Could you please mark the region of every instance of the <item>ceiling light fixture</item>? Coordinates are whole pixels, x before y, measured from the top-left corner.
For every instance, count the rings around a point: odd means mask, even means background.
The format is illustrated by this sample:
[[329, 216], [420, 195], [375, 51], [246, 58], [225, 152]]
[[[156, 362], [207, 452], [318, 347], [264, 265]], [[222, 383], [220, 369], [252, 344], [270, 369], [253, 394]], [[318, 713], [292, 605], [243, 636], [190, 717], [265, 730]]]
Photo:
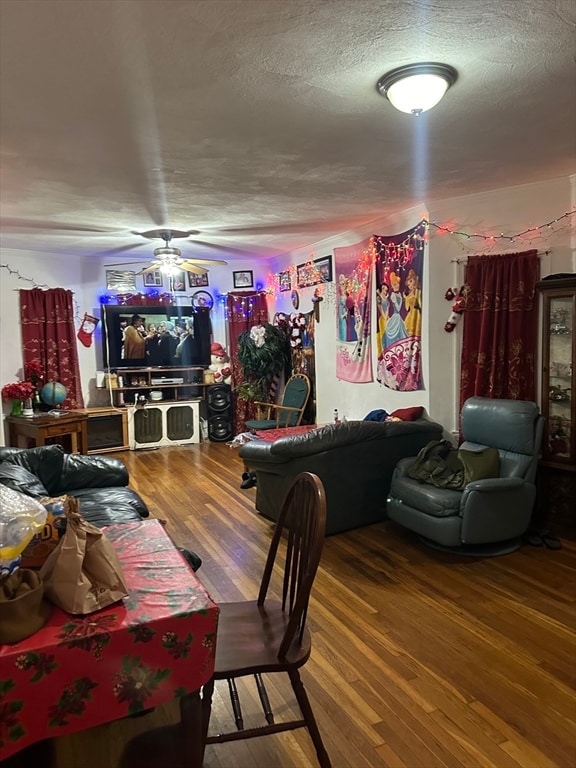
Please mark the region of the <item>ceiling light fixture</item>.
[[392, 70], [384, 75], [378, 80], [377, 88], [381, 95], [386, 96], [393, 106], [403, 112], [419, 115], [435, 106], [442, 98], [447, 90], [457, 80], [457, 71], [449, 65], [429, 62], [406, 65]]
[[169, 260], [172, 258], [177, 259], [181, 257], [181, 250], [175, 247], [167, 246], [165, 247], [161, 247], [154, 249], [154, 256], [162, 258]]

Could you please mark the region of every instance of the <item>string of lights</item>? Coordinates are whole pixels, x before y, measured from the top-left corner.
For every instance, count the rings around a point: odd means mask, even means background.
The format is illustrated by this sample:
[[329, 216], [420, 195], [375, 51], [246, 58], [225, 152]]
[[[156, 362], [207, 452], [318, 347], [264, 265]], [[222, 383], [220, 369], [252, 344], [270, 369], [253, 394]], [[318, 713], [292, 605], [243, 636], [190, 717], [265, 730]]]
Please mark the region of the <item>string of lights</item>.
[[39, 284], [32, 278], [27, 277], [21, 274], [18, 270], [13, 268], [7, 264], [0, 264], [0, 267], [7, 270], [10, 275], [15, 276], [19, 280], [30, 283], [33, 288], [44, 288], [48, 289], [50, 286], [46, 284]]
[[541, 230], [550, 229], [557, 223], [576, 214], [576, 209], [565, 213], [550, 221], [534, 227], [530, 227], [514, 234], [505, 234], [503, 231], [498, 234], [484, 234], [476, 232], [471, 233], [452, 228], [442, 225], [437, 222], [424, 220], [424, 224], [428, 227], [434, 227], [437, 231], [464, 237], [468, 240], [475, 238], [490, 242], [499, 240], [502, 241], [514, 242], [518, 239], [526, 235], [530, 236], [541, 233]]
[[[7, 263], [0, 264], [0, 268], [6, 269], [10, 276], [15, 276], [17, 280], [23, 281], [31, 284], [32, 289], [45, 289], [50, 290], [50, 286], [47, 284], [38, 284], [33, 278], [27, 277], [21, 274], [18, 269], [14, 269]], [[77, 322], [81, 322], [80, 307], [76, 299], [73, 299], [74, 307], [74, 317]]]

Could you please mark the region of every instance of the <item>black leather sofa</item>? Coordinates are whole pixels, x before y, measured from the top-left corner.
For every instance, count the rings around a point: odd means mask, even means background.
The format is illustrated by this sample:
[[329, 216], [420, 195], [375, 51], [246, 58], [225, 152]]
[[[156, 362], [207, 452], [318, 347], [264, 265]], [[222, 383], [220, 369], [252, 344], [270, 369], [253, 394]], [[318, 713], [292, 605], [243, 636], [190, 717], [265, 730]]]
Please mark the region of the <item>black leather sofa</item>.
[[[149, 516], [148, 506], [137, 492], [128, 487], [129, 474], [126, 466], [121, 460], [101, 455], [66, 454], [59, 444], [26, 449], [0, 446], [0, 483], [12, 489], [36, 498], [69, 495], [79, 499], [80, 511], [85, 520], [98, 527], [121, 523], [138, 521]], [[196, 553], [178, 545], [178, 548], [194, 572], [200, 568], [202, 560]]]
[[352, 421], [328, 425], [301, 435], [281, 437], [273, 442], [254, 440], [242, 445], [238, 452], [248, 469], [256, 473], [256, 510], [267, 517], [276, 521], [284, 496], [295, 477], [304, 470], [317, 474], [323, 482], [327, 497], [327, 536], [384, 520], [386, 516], [386, 502], [395, 465], [402, 458], [414, 455], [430, 441], [441, 439], [443, 430], [440, 425], [425, 417], [415, 421], [399, 422]]
[[65, 494], [79, 498], [81, 513], [86, 520], [99, 527], [113, 524], [140, 520], [149, 516], [149, 508], [137, 492], [128, 487], [129, 475], [127, 468], [121, 460], [101, 455], [66, 454], [59, 444], [26, 449], [0, 447], [0, 483], [15, 490], [36, 498], [61, 496]]

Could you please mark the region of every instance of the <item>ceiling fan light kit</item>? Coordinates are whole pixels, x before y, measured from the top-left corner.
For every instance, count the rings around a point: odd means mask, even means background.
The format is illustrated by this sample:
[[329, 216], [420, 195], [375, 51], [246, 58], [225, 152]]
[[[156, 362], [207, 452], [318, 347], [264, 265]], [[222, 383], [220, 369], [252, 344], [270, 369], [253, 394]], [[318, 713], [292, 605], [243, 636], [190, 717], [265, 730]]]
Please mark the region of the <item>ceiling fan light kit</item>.
[[[169, 277], [174, 277], [182, 270], [199, 275], [207, 274], [208, 269], [199, 264], [222, 265], [227, 265], [227, 261], [212, 259], [190, 259], [182, 258], [182, 253], [180, 249], [169, 245], [173, 237], [184, 238], [198, 231], [196, 230], [173, 230], [163, 229], [139, 233], [144, 237], [151, 239], [161, 237], [166, 245], [153, 249], [155, 259], [152, 263], [140, 270], [137, 274], [142, 275], [158, 270], [163, 274]], [[137, 262], [125, 262], [106, 266], [121, 266], [135, 263]]]
[[168, 257], [181, 258], [181, 250], [174, 247], [167, 246], [165, 247], [161, 247], [154, 249], [154, 257]]
[[450, 65], [434, 62], [425, 62], [402, 66], [394, 69], [382, 76], [377, 83], [377, 88], [380, 94], [386, 97], [397, 110], [410, 114], [419, 115], [435, 106], [442, 99], [449, 87], [457, 81], [457, 71]]

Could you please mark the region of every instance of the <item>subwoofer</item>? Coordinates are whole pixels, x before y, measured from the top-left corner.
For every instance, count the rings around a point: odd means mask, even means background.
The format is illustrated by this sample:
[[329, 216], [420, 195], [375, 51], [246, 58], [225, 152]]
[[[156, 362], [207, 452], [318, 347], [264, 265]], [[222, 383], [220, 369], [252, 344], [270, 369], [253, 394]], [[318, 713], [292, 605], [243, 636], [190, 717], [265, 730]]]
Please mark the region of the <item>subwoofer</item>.
[[208, 436], [210, 441], [221, 442], [225, 442], [232, 439], [233, 431], [232, 393], [230, 385], [226, 384], [219, 384], [206, 387], [207, 393], [206, 397], [207, 401], [208, 421]]

